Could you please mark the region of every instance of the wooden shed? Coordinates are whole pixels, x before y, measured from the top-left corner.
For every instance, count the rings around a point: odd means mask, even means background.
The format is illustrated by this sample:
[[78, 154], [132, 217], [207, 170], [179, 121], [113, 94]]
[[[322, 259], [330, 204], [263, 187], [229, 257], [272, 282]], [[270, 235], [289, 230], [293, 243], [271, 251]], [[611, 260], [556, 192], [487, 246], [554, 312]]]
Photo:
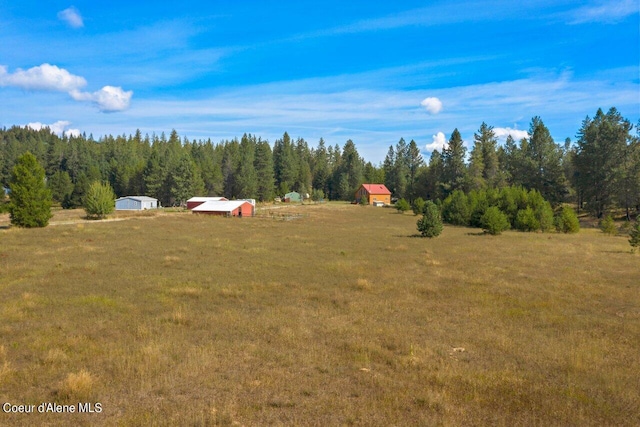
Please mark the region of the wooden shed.
[[192, 197], [186, 201], [187, 209], [191, 210], [192, 209], [206, 202], [211, 201], [228, 201], [228, 199], [224, 197]]
[[158, 209], [158, 200], [154, 198], [146, 196], [124, 196], [116, 199], [115, 204], [115, 210], [135, 210]]
[[254, 206], [250, 201], [244, 200], [234, 200], [232, 201], [206, 201], [190, 210], [194, 213], [216, 215], [233, 217], [254, 216]]
[[360, 203], [361, 199], [365, 198], [367, 204], [372, 205], [379, 206], [380, 204], [387, 205], [391, 205], [391, 193], [384, 184], [362, 184], [356, 192], [355, 195], [356, 202]]

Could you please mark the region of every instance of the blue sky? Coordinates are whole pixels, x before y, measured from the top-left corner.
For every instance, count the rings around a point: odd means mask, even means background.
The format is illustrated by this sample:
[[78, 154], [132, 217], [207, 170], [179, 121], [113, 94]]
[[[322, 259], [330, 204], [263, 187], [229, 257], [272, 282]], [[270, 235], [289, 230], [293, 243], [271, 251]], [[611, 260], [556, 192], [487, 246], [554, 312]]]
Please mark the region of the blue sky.
[[375, 163], [382, 161], [389, 146], [402, 137], [417, 141], [426, 157], [458, 128], [467, 144], [472, 145], [473, 134], [484, 120], [503, 138], [510, 132], [518, 138], [525, 136], [532, 116], [540, 116], [558, 143], [574, 137], [584, 117], [614, 106], [635, 124], [640, 117], [640, 0], [594, 1], [534, 0], [519, 3], [511, 1], [252, 1], [112, 2], [0, 1], [0, 127], [48, 125], [57, 132], [84, 132], [95, 135], [169, 132], [173, 129], [191, 139], [230, 139], [250, 132], [272, 142], [286, 131], [293, 137], [303, 137], [314, 147], [321, 136], [332, 146], [352, 138], [362, 156]]

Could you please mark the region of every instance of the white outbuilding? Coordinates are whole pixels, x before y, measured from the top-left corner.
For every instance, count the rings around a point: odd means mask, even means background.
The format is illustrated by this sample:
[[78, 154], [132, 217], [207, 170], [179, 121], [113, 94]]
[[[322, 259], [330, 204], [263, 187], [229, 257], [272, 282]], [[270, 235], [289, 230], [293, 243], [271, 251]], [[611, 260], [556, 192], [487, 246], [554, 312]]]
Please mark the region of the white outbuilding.
[[116, 199], [115, 204], [115, 210], [135, 210], [158, 209], [158, 200], [154, 198], [146, 196], [124, 196]]

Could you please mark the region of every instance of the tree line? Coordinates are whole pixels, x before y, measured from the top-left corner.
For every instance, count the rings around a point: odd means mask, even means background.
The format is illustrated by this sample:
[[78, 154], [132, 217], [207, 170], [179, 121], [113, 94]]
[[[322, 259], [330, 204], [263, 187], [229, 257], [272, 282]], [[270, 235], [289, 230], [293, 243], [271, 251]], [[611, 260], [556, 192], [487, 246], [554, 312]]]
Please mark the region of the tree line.
[[614, 209], [623, 208], [628, 216], [640, 210], [640, 138], [632, 133], [633, 126], [613, 107], [606, 113], [599, 109], [593, 118], [586, 117], [574, 140], [567, 139], [561, 144], [556, 143], [541, 119], [535, 116], [531, 121], [528, 137], [516, 142], [510, 135], [501, 146], [492, 127], [483, 122], [475, 135], [469, 154], [458, 130], [454, 129], [445, 148], [433, 151], [428, 162], [424, 160], [417, 143], [413, 140], [408, 143], [402, 138], [389, 148], [383, 163], [375, 165], [361, 157], [354, 142], [349, 139], [342, 147], [327, 145], [321, 138], [314, 147], [302, 138], [292, 139], [286, 132], [272, 144], [254, 135], [245, 134], [241, 138], [214, 143], [210, 140], [190, 140], [173, 130], [169, 135], [143, 135], [139, 130], [133, 135], [105, 136], [99, 139], [84, 135], [59, 137], [48, 129], [36, 130], [14, 126], [0, 130], [0, 183], [7, 188], [15, 162], [25, 152], [30, 151], [44, 168], [47, 185], [55, 201], [68, 208], [81, 206], [91, 184], [96, 181], [109, 183], [117, 197], [136, 194], [156, 197], [164, 206], [181, 205], [192, 195], [220, 195], [230, 198], [254, 198], [260, 201], [269, 201], [290, 191], [309, 193], [316, 199], [352, 200], [361, 182], [384, 183], [396, 198], [444, 200], [456, 191], [467, 193], [488, 189], [500, 189], [514, 186], [536, 191], [554, 207], [569, 201], [599, 217]]

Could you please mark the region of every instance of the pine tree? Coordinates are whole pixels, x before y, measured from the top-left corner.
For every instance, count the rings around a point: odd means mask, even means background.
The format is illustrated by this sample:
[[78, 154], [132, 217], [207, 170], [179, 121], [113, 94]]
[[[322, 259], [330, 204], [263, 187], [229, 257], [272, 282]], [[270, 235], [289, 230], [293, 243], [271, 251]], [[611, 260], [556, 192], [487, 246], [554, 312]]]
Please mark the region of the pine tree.
[[10, 203], [9, 207], [11, 224], [21, 227], [45, 227], [48, 223], [52, 215], [51, 210], [52, 198], [50, 190], [46, 187], [45, 178], [45, 170], [38, 162], [35, 156], [28, 151], [19, 157], [17, 163], [12, 170], [11, 178], [9, 186], [11, 191], [10, 196]]
[[48, 179], [47, 184], [48, 187], [51, 191], [53, 200], [59, 203], [62, 203], [72, 194], [74, 187], [73, 183], [68, 173], [65, 171], [58, 170]]
[[256, 146], [256, 152], [254, 162], [254, 166], [256, 174], [257, 184], [256, 193], [255, 197], [260, 201], [271, 201], [274, 196], [274, 174], [272, 153], [270, 145], [267, 141], [258, 140]]
[[600, 219], [615, 204], [616, 198], [622, 185], [623, 171], [621, 167], [624, 163], [624, 155], [630, 135], [631, 126], [630, 122], [622, 117], [615, 108], [611, 108], [606, 115], [600, 108], [593, 119], [587, 118], [583, 121], [582, 126], [578, 134], [577, 149], [575, 157], [576, 181], [578, 189], [587, 205], [587, 209]]
[[255, 138], [250, 135], [244, 134], [241, 140], [239, 150], [239, 162], [237, 166], [238, 168], [235, 174], [236, 176], [236, 185], [238, 190], [236, 194], [237, 198], [255, 198], [256, 196], [258, 184], [258, 179], [254, 163], [257, 142]]
[[466, 149], [463, 144], [461, 136], [457, 128], [452, 133], [448, 144], [448, 148], [444, 149], [442, 154], [443, 170], [443, 184], [445, 192], [445, 196], [456, 190], [463, 190], [465, 185], [466, 177], [466, 167], [465, 163]]
[[431, 238], [440, 235], [443, 229], [443, 225], [439, 209], [433, 202], [429, 200], [425, 204], [424, 209], [424, 213], [421, 219], [417, 221], [417, 227], [423, 237]]
[[418, 177], [420, 169], [425, 166], [424, 160], [415, 141], [411, 140], [407, 148], [406, 153], [408, 175], [407, 176], [407, 195], [411, 203], [417, 197]]
[[567, 193], [566, 185], [567, 185], [562, 165], [562, 150], [553, 140], [548, 129], [539, 117], [534, 117], [531, 122], [529, 134], [530, 138], [523, 154], [527, 160], [523, 171], [523, 183], [525, 187], [539, 191], [545, 199], [556, 205], [562, 202]]

